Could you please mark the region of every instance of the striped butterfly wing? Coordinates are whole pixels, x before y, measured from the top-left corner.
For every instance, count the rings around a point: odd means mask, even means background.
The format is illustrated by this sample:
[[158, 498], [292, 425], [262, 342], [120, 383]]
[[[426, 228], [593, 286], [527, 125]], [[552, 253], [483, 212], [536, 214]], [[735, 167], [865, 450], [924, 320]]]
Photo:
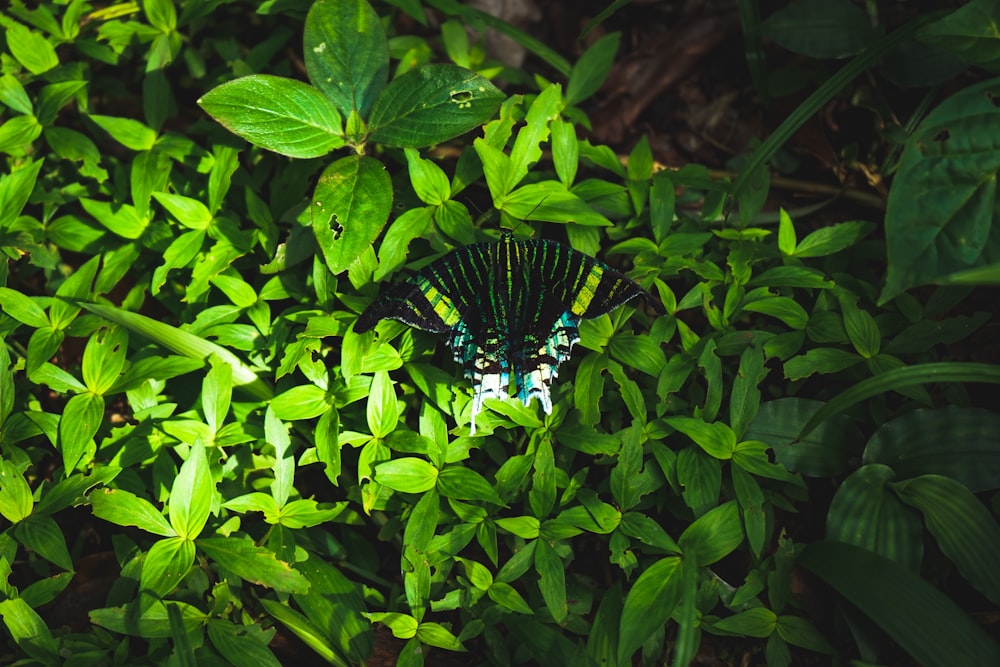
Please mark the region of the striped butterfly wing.
[[487, 398], [508, 398], [511, 377], [518, 397], [526, 406], [537, 397], [548, 414], [552, 407], [550, 389], [560, 364], [569, 358], [574, 344], [579, 341], [578, 320], [600, 316], [627, 302], [646, 294], [638, 285], [600, 261], [554, 242], [533, 240], [518, 241], [508, 237], [497, 243], [483, 243], [462, 247], [433, 262], [404, 283], [394, 285], [359, 317], [354, 331], [368, 331], [384, 318], [397, 319], [420, 329], [439, 333], [450, 332], [449, 344], [457, 361], [474, 387], [471, 429], [475, 434], [475, 418]]

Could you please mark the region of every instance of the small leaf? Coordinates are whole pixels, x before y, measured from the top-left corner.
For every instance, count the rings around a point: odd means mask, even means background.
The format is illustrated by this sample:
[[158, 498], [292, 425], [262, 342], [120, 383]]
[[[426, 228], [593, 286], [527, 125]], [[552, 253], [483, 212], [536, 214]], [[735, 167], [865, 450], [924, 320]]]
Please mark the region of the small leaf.
[[251, 583], [266, 586], [282, 592], [304, 593], [309, 589], [310, 583], [302, 574], [295, 570], [286, 562], [278, 560], [273, 552], [255, 545], [249, 538], [228, 537], [198, 539], [195, 545], [216, 562], [224, 565], [226, 569]]
[[195, 561], [195, 548], [192, 541], [179, 537], [172, 537], [157, 541], [146, 554], [143, 561], [140, 588], [141, 592], [150, 592], [161, 598], [172, 592], [189, 572]]
[[129, 149], [137, 151], [148, 151], [152, 149], [157, 137], [156, 131], [133, 119], [91, 114], [87, 117], [98, 125], [116, 141]]
[[593, 95], [603, 84], [613, 63], [619, 45], [621, 34], [616, 32], [604, 35], [590, 46], [573, 66], [568, 80], [565, 97], [567, 105], [576, 105]]
[[35, 75], [43, 74], [59, 65], [58, 57], [52, 44], [40, 34], [14, 21], [9, 20], [4, 22], [6, 43], [13, 57], [30, 72]]
[[228, 130], [254, 144], [288, 157], [303, 158], [321, 157], [344, 145], [343, 129], [341, 117], [333, 103], [320, 91], [300, 81], [269, 75], [250, 75], [223, 84], [211, 90], [198, 100], [198, 104]]
[[764, 638], [768, 637], [775, 631], [777, 623], [777, 616], [768, 608], [756, 607], [722, 619], [712, 624], [711, 629], [740, 636]]
[[117, 525], [126, 526], [136, 526], [141, 529], [154, 534], [166, 537], [176, 536], [176, 532], [166, 519], [150, 502], [127, 491], [119, 489], [104, 488], [92, 492], [89, 497], [94, 515]]
[[189, 451], [188, 458], [183, 464], [172, 486], [168, 502], [168, 515], [172, 526], [179, 536], [190, 540], [195, 538], [202, 532], [211, 510], [215, 489], [204, 445], [200, 441], [196, 441]]
[[375, 468], [375, 481], [388, 488], [402, 493], [422, 493], [434, 488], [439, 476], [438, 469], [428, 462], [414, 457], [405, 457], [378, 464]]
[[738, 507], [736, 501], [729, 501], [711, 510], [699, 518], [682, 533], [678, 541], [685, 557], [693, 559], [700, 566], [710, 565], [729, 554], [742, 543], [744, 535]]

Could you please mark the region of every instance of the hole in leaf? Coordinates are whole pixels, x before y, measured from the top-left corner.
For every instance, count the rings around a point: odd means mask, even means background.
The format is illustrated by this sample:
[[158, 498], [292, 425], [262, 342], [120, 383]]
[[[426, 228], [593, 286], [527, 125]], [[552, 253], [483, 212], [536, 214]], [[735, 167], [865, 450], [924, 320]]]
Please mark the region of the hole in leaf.
[[947, 141], [950, 137], [950, 131], [946, 129], [938, 132], [932, 139], [937, 142], [942, 142]]

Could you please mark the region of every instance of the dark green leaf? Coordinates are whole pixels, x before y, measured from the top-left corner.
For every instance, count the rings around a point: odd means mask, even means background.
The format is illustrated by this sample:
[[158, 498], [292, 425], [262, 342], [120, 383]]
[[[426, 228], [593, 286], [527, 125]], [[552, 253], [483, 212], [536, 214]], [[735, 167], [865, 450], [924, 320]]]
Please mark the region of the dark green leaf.
[[388, 80], [389, 50], [385, 32], [379, 17], [366, 0], [320, 0], [312, 5], [306, 18], [303, 43], [306, 66], [310, 79], [334, 104], [345, 118], [355, 111], [364, 119]]
[[681, 535], [678, 542], [686, 559], [690, 558], [700, 566], [710, 565], [729, 554], [742, 543], [744, 535], [738, 507], [736, 501], [729, 501], [707, 512], [690, 525]]
[[442, 496], [459, 500], [478, 500], [498, 505], [505, 505], [485, 477], [470, 468], [459, 466], [449, 466], [440, 471], [438, 475], [437, 486], [438, 490]]
[[643, 571], [627, 594], [622, 610], [619, 627], [618, 664], [628, 664], [631, 655], [651, 636], [662, 627], [671, 616], [681, 597], [680, 577], [676, 575], [681, 561], [681, 557], [671, 556], [655, 562]]
[[938, 475], [924, 475], [893, 485], [902, 500], [922, 512], [928, 529], [937, 541], [942, 552], [954, 563], [965, 578], [995, 604], [1000, 604], [1000, 572], [995, 566], [994, 558], [1000, 551], [1000, 525], [982, 503], [960, 482]]
[[142, 565], [140, 592], [150, 592], [159, 597], [166, 596], [178, 586], [190, 570], [195, 561], [195, 548], [192, 541], [180, 537], [169, 537], [157, 541], [145, 555]]
[[436, 144], [464, 133], [485, 122], [494, 114], [504, 98], [504, 94], [482, 76], [454, 65], [439, 64], [421, 66], [393, 80], [379, 96], [372, 109], [370, 119], [371, 141], [395, 146], [420, 148]]
[[621, 33], [609, 33], [593, 43], [574, 65], [570, 73], [565, 95], [566, 105], [575, 105], [585, 100], [595, 93], [601, 87], [613, 63], [620, 41]]
[[311, 209], [311, 225], [328, 267], [334, 275], [345, 271], [356, 259], [369, 250], [381, 231], [391, 211], [392, 199], [392, 186], [390, 178], [381, 162], [371, 157], [354, 155], [338, 160], [324, 170], [314, 191]]
[[44, 665], [58, 665], [61, 661], [58, 651], [58, 646], [44, 620], [29, 606], [28, 602], [20, 598], [13, 598], [0, 601], [0, 615], [11, 637], [20, 649]]
[[915, 572], [919, 572], [923, 551], [922, 526], [918, 515], [902, 503], [887, 487], [894, 477], [893, 471], [883, 465], [865, 465], [846, 478], [838, 489], [829, 507], [827, 518], [827, 539], [853, 544], [890, 559]]
[[539, 588], [545, 601], [546, 606], [556, 622], [561, 624], [566, 620], [568, 613], [565, 575], [563, 563], [551, 545], [545, 539], [536, 541], [535, 557], [534, 561], [536, 570], [539, 575]]
[[87, 392], [74, 395], [66, 403], [59, 423], [59, 444], [66, 476], [80, 464], [85, 454], [89, 449], [94, 447], [93, 438], [104, 419], [105, 401], [101, 396]]
[[855, 546], [837, 542], [815, 542], [808, 545], [798, 559], [799, 564], [819, 576], [904, 648], [915, 660], [929, 667], [952, 667], [957, 664], [980, 665], [1000, 664], [1000, 647], [949, 598], [913, 573], [901, 568], [894, 562]]
[[234, 665], [255, 665], [261, 667], [281, 667], [281, 664], [267, 646], [267, 633], [257, 624], [238, 626], [228, 621], [219, 619], [210, 619], [206, 627], [208, 635], [213, 647]]

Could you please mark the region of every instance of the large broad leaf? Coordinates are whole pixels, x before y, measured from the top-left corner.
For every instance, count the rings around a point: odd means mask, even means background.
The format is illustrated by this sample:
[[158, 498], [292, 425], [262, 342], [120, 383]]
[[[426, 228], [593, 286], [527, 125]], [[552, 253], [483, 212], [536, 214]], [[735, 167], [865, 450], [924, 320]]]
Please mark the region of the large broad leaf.
[[392, 197], [392, 182], [382, 163], [371, 157], [355, 155], [338, 160], [324, 170], [315, 189], [311, 210], [312, 218], [311, 223], [318, 243], [331, 273], [338, 274], [344, 271], [371, 246], [381, 231], [391, 211]]
[[454, 65], [438, 64], [419, 67], [393, 80], [379, 97], [371, 113], [369, 124], [371, 132], [370, 139], [375, 142], [403, 147], [419, 148], [435, 144], [465, 133], [491, 118], [504, 98], [504, 94], [485, 78], [473, 72]]
[[919, 571], [923, 550], [923, 533], [920, 518], [913, 510], [902, 503], [896, 495], [888, 490], [887, 485], [894, 477], [892, 469], [881, 465], [866, 465], [857, 470], [842, 483], [831, 502], [827, 518], [827, 538], [861, 547], [897, 562], [913, 571]]
[[987, 508], [960, 482], [938, 475], [926, 475], [897, 484], [897, 491], [903, 501], [917, 508], [923, 513], [928, 529], [937, 541], [941, 550], [958, 568], [964, 577], [994, 603], [1000, 604], [1000, 570], [996, 565], [996, 558], [1000, 550], [1000, 527]]
[[839, 416], [824, 423], [801, 439], [797, 437], [805, 424], [824, 404], [818, 401], [796, 398], [783, 398], [761, 404], [756, 416], [750, 424], [744, 437], [748, 440], [761, 440], [773, 449], [776, 461], [784, 465], [790, 471], [813, 476], [835, 476], [847, 471], [848, 459], [860, 449], [863, 436], [859, 429], [845, 416]]
[[939, 474], [955, 479], [976, 493], [1000, 487], [1000, 414], [983, 409], [963, 406], [946, 406], [938, 409], [922, 409], [907, 413], [884, 424], [873, 434], [864, 451], [863, 463], [881, 463], [893, 469], [898, 480], [926, 474]]
[[997, 196], [997, 176], [1000, 171], [1000, 135], [994, 130], [1000, 122], [1000, 79], [991, 79], [953, 94], [927, 116], [905, 146], [887, 204], [886, 234], [889, 265], [886, 285], [880, 297], [882, 304], [908, 288], [922, 284], [960, 281], [962, 271], [994, 267], [1000, 261], [1000, 225], [993, 223], [1000, 215], [1000, 200]]
[[354, 110], [363, 118], [367, 115], [380, 91], [384, 88], [388, 79], [389, 53], [387, 38], [379, 17], [366, 0], [320, 0], [311, 7], [306, 19], [304, 38], [304, 56], [310, 79], [334, 104], [346, 118]]
[[920, 663], [928, 667], [952, 667], [956, 665], [1000, 665], [1000, 647], [949, 598], [922, 579], [892, 561], [858, 547], [838, 542], [817, 542], [808, 545], [797, 562], [816, 574], [873, 621]]
[[268, 75], [250, 75], [223, 84], [211, 90], [198, 100], [198, 104], [228, 130], [254, 144], [286, 156], [300, 158], [321, 157], [344, 144], [342, 120], [334, 104], [320, 91], [300, 81]]

